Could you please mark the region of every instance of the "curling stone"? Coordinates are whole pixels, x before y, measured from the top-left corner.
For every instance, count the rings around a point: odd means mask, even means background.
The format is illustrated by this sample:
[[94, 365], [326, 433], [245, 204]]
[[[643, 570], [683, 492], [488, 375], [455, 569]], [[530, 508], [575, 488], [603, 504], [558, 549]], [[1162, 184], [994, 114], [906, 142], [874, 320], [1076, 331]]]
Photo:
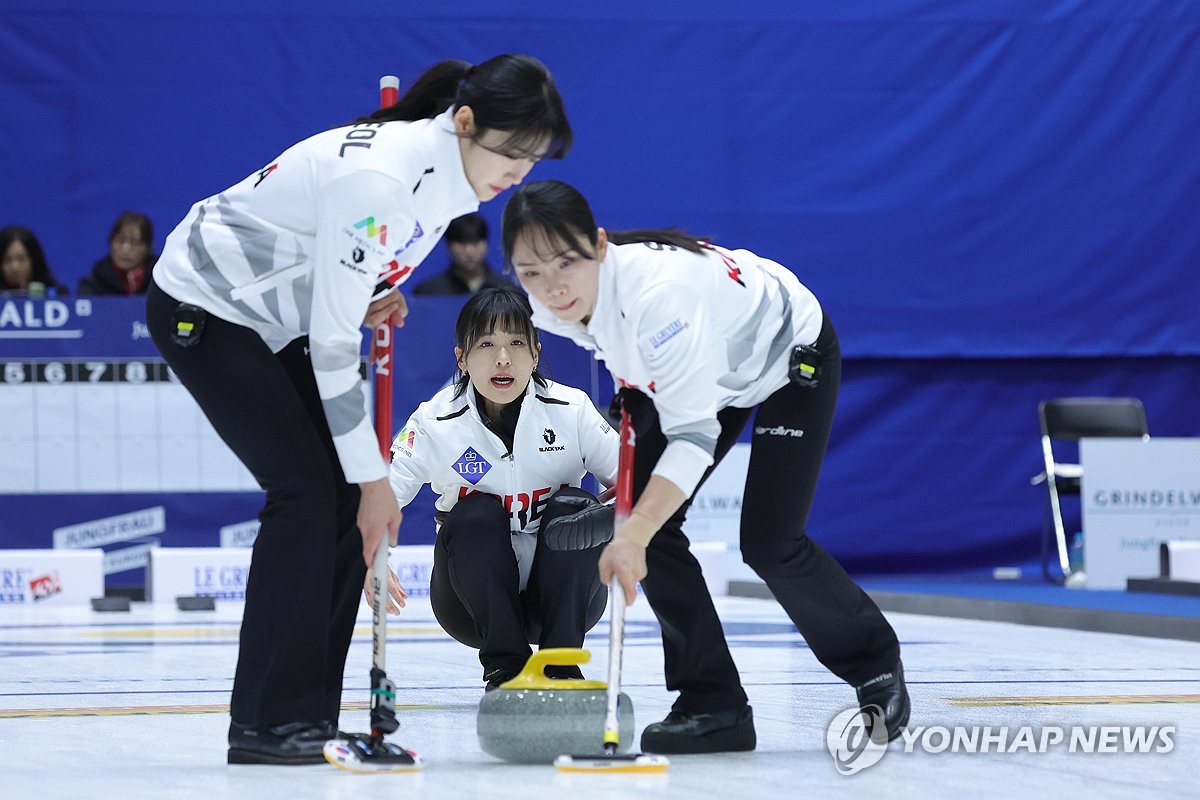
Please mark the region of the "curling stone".
[[[597, 755], [604, 753], [603, 740], [606, 711], [606, 684], [602, 681], [547, 678], [544, 668], [549, 665], [579, 665], [590, 661], [590, 651], [574, 648], [540, 649], [529, 659], [521, 673], [495, 690], [486, 693], [480, 703], [477, 721], [477, 733], [482, 751], [505, 761], [530, 764], [549, 764], [562, 754]], [[618, 702], [620, 752], [628, 751], [634, 735], [634, 712], [630, 698], [621, 692]]]

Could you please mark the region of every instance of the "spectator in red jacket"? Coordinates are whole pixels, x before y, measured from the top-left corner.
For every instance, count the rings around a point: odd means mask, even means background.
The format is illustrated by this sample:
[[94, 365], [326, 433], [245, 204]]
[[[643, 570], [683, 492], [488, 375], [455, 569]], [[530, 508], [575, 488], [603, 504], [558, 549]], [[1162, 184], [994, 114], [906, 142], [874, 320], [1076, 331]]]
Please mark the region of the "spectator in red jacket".
[[78, 288], [79, 295], [117, 295], [124, 296], [145, 294], [150, 282], [151, 272], [158, 256], [152, 252], [153, 229], [150, 220], [143, 214], [126, 210], [118, 216], [109, 233], [109, 254], [95, 263], [90, 274], [81, 279]]

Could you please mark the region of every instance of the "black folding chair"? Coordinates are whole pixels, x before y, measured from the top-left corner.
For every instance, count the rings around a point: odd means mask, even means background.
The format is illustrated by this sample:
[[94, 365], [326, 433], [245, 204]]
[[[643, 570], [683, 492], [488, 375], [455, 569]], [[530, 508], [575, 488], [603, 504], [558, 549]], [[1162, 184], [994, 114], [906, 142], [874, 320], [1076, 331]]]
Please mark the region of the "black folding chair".
[[1049, 545], [1050, 531], [1044, 526], [1042, 542], [1042, 566], [1045, 577], [1051, 582], [1063, 583], [1074, 579], [1081, 582], [1085, 577], [1082, 570], [1071, 570], [1069, 549], [1062, 512], [1061, 496], [1079, 494], [1083, 472], [1082, 464], [1061, 460], [1054, 450], [1054, 442], [1077, 442], [1084, 437], [1131, 437], [1148, 439], [1149, 435], [1145, 412], [1141, 401], [1135, 398], [1074, 397], [1045, 400], [1038, 407], [1044, 464], [1043, 471], [1031, 479], [1032, 484], [1045, 483], [1051, 523], [1062, 577], [1053, 576], [1049, 566]]

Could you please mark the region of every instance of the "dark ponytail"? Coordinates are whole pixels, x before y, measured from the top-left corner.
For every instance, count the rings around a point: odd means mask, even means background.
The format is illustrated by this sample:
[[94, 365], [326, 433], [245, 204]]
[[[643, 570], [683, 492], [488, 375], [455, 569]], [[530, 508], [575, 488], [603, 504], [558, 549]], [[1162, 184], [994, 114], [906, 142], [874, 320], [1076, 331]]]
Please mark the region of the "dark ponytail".
[[418, 78], [396, 104], [360, 118], [355, 124], [392, 121], [411, 121], [433, 118], [449, 108], [470, 107], [474, 113], [476, 140], [490, 129], [508, 134], [504, 142], [494, 149], [513, 157], [563, 158], [573, 145], [573, 134], [554, 80], [548, 69], [536, 58], [519, 54], [504, 54], [474, 66], [462, 60], [447, 60], [434, 65]]
[[700, 237], [694, 236], [678, 228], [668, 228], [664, 229], [642, 229], [622, 231], [606, 231], [610, 243], [618, 245], [636, 243], [656, 243], [674, 246], [695, 253], [703, 254], [707, 251], [701, 242], [711, 242], [712, 237]]

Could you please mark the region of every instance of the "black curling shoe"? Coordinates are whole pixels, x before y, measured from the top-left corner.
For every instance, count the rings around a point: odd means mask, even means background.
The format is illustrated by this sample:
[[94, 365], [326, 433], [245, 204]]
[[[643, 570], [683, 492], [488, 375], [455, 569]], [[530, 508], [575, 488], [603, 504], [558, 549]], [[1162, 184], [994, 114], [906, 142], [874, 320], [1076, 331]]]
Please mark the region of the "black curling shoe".
[[752, 708], [748, 705], [740, 709], [713, 713], [695, 713], [678, 710], [672, 710], [663, 721], [647, 726], [642, 733], [640, 746], [643, 751], [658, 754], [683, 754], [750, 751], [756, 748], [756, 734], [754, 729]]
[[499, 689], [501, 685], [515, 678], [518, 673], [512, 671], [500, 669], [496, 669], [488, 673], [485, 677], [486, 684], [485, 687], [485, 693]]
[[336, 729], [328, 722], [309, 723], [303, 722], [285, 724], [274, 726], [245, 726], [235, 722], [230, 724], [229, 737], [228, 764], [237, 764], [308, 765], [325, 763], [323, 747], [331, 732], [336, 733]]
[[[888, 741], [896, 739], [908, 723], [910, 715], [910, 700], [904, 678], [902, 663], [898, 662], [894, 669], [873, 678], [856, 688], [860, 708], [865, 709], [873, 705], [882, 710]], [[868, 718], [875, 719], [869, 713]]]

